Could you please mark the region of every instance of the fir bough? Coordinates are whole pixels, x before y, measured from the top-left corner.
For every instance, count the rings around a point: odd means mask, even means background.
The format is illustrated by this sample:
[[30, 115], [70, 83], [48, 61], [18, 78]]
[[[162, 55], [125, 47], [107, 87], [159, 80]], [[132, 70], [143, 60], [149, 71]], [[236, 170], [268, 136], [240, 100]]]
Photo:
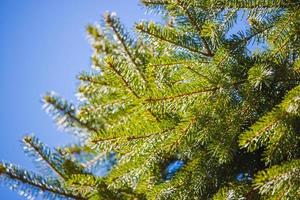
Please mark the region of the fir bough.
[[[90, 73], [84, 72], [78, 76], [80, 83], [78, 90], [79, 104], [75, 106], [51, 93], [44, 97], [45, 108], [53, 117], [60, 127], [80, 137], [80, 144], [57, 148], [54, 153], [35, 137], [24, 137], [26, 151], [57, 175], [46, 178], [3, 162], [0, 169], [3, 182], [12, 186], [27, 198], [31, 199], [43, 192], [45, 199], [65, 198], [82, 199], [289, 199], [300, 199], [300, 85], [299, 57], [300, 37], [300, 2], [291, 0], [249, 0], [245, 1], [227, 0], [218, 1], [176, 0], [142, 0], [147, 11], [164, 15], [167, 23], [139, 22], [135, 25], [136, 34], [127, 31], [115, 14], [106, 13], [100, 26], [87, 26], [87, 32], [94, 51], [91, 58], [94, 71]], [[110, 160], [106, 175], [101, 177], [92, 168], [106, 160]]]

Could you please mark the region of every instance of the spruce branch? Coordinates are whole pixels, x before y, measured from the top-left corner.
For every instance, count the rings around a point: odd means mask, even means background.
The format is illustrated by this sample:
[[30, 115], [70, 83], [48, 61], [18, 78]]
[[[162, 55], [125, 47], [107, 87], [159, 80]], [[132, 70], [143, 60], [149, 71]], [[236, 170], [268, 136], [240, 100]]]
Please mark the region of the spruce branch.
[[140, 64], [136, 61], [136, 56], [132, 54], [132, 53], [129, 46], [133, 44], [133, 40], [128, 37], [129, 33], [126, 33], [120, 23], [118, 19], [110, 14], [105, 15], [105, 19], [106, 23], [110, 26], [123, 48], [128, 57], [133, 64], [134, 64], [135, 68], [139, 74], [142, 78], [145, 83], [146, 81], [146, 79], [143, 72], [142, 72], [140, 68]]
[[187, 65], [200, 63], [204, 63], [208, 64], [210, 62], [204, 61], [190, 61], [180, 60], [178, 61], [170, 61], [159, 63], [161, 62], [157, 63], [151, 63], [148, 65], [154, 67], [167, 66], [182, 65]]
[[[113, 62], [112, 59], [107, 59], [107, 61], [106, 61], [109, 68], [114, 71], [117, 76], [121, 79], [125, 86], [137, 99], [141, 99], [141, 98], [135, 91], [131, 86], [129, 83], [124, 77], [119, 70], [115, 67]], [[158, 122], [160, 122], [159, 118], [149, 109], [146, 111], [148, 111], [154, 119]]]
[[[50, 94], [45, 95], [43, 99], [44, 105], [45, 110], [51, 114], [57, 121], [59, 124], [67, 127], [70, 126], [73, 128], [75, 128], [78, 126], [77, 128], [82, 128], [86, 129], [92, 132], [97, 132], [98, 130], [81, 121], [76, 117], [74, 107], [73, 105], [69, 105], [65, 100], [59, 98], [56, 94], [52, 93], [48, 93]], [[73, 127], [71, 126], [75, 126], [76, 127]]]
[[[268, 144], [265, 142], [270, 140], [269, 139], [276, 136], [276, 134], [272, 136], [273, 135], [269, 133], [278, 127], [278, 126], [283, 125], [287, 127], [284, 123], [292, 116], [298, 116], [299, 114], [300, 101], [298, 100], [300, 92], [300, 87], [298, 86], [290, 90], [288, 93], [280, 104], [276, 106], [273, 110], [269, 112], [259, 119], [256, 123], [251, 126], [251, 129], [240, 135], [239, 142], [241, 148], [246, 148], [250, 151], [256, 150], [263, 145], [263, 144], [267, 146], [273, 144]], [[279, 132], [283, 131], [281, 128]]]
[[150, 133], [141, 135], [123, 136], [118, 136], [106, 138], [105, 137], [101, 138], [96, 138], [91, 140], [92, 143], [96, 143], [105, 141], [109, 141], [124, 140], [128, 141], [141, 140], [151, 137], [155, 137], [161, 135], [162, 135], [175, 129], [175, 127], [174, 127], [158, 132]]
[[213, 57], [214, 55], [214, 54], [211, 50], [206, 39], [201, 36], [201, 29], [202, 29], [198, 23], [196, 18], [196, 13], [191, 6], [186, 6], [186, 4], [181, 0], [177, 0], [178, 5], [179, 5], [186, 14], [192, 25], [196, 30], [199, 36], [203, 42], [205, 48], [207, 52], [202, 54], [207, 56], [209, 57]]
[[126, 87], [135, 97], [139, 99], [140, 98], [139, 96], [133, 89], [130, 85], [129, 81], [127, 81], [123, 75], [121, 73], [115, 66], [115, 65], [112, 60], [113, 59], [107, 59], [106, 62], [108, 67], [120, 78]]
[[[180, 94], [172, 96], [168, 96], [156, 98], [152, 98], [152, 97], [145, 99], [146, 102], [153, 103], [161, 101], [170, 100], [174, 100], [178, 98], [182, 98], [197, 95], [202, 93], [213, 92], [214, 92], [222, 88], [221, 86], [216, 86], [218, 87], [205, 88], [190, 92]], [[231, 84], [231, 86], [236, 86], [242, 84], [246, 82], [246, 80], [240, 80], [242, 81], [238, 81]]]
[[[160, 62], [160, 60], [156, 61], [155, 59], [154, 61], [149, 63], [148, 65], [148, 69], [151, 68], [151, 70], [156, 71], [155, 67], [156, 68], [169, 67], [179, 66], [177, 65], [182, 66], [186, 68], [192, 72], [196, 74], [200, 77], [205, 79], [209, 81], [209, 77], [199, 72], [190, 65], [205, 64], [209, 64], [209, 62], [207, 61], [196, 61], [198, 60], [192, 61], [186, 61], [185, 59], [181, 60], [175, 60], [169, 59], [171, 60], [165, 60], [167, 61]], [[151, 76], [153, 75], [150, 71]], [[153, 68], [155, 69], [152, 69]]]
[[23, 138], [23, 141], [26, 146], [26, 151], [34, 151], [33, 153], [37, 154], [38, 160], [40, 160], [40, 159], [46, 163], [58, 176], [64, 180], [67, 178], [63, 172], [62, 166], [63, 158], [62, 158], [57, 154], [53, 154], [49, 148], [49, 147], [46, 146], [40, 141], [35, 137], [29, 136], [27, 136]]
[[[284, 0], [254, 0], [256, 1], [250, 0], [237, 1], [219, 0], [212, 0], [214, 1], [210, 1], [210, 9], [223, 9], [230, 8], [249, 9], [253, 9], [262, 8], [266, 9], [283, 8], [291, 8], [298, 7], [300, 6], [300, 2], [296, 1]], [[206, 9], [208, 8], [206, 7], [205, 7]]]
[[153, 6], [164, 5], [168, 5], [169, 3], [169, 1], [167, 0], [141, 0], [142, 4], [144, 4], [146, 6]]
[[287, 198], [295, 197], [296, 199], [300, 197], [299, 188], [300, 168], [300, 164], [299, 160], [295, 160], [288, 162], [281, 165], [280, 166], [276, 165], [268, 169], [259, 172], [255, 177], [254, 184], [254, 188], [259, 189], [259, 193], [263, 195], [270, 195], [279, 199], [283, 199]]
[[5, 176], [14, 181], [18, 181], [22, 183], [23, 184], [27, 184], [32, 187], [37, 189], [42, 192], [49, 192], [55, 195], [59, 195], [68, 199], [73, 199], [84, 200], [86, 199], [79, 195], [74, 195], [70, 192], [64, 189], [63, 188], [61, 184], [56, 180], [46, 179], [38, 175], [31, 172], [26, 171], [15, 166], [11, 164], [6, 163], [2, 163], [0, 166], [0, 176]]
[[[91, 60], [95, 73], [82, 73], [79, 77], [80, 83], [78, 91], [81, 102], [78, 106], [73, 105], [53, 94], [44, 97], [45, 108], [60, 126], [85, 138], [84, 143], [53, 152], [46, 146], [34, 137], [24, 137], [26, 152], [42, 164], [57, 174], [58, 178], [45, 177], [5, 164], [0, 165], [0, 173], [4, 183], [19, 191], [28, 193], [27, 198], [32, 198], [42, 193], [47, 194], [42, 198], [91, 199], [223, 199], [299, 199], [299, 159], [300, 151], [299, 122], [300, 118], [299, 37], [300, 2], [293, 0], [142, 0], [146, 8], [164, 16], [169, 22], [164, 25], [152, 22], [144, 22], [136, 25], [136, 31], [141, 34], [136, 37], [126, 30], [114, 14], [107, 14], [104, 18], [105, 24], [86, 27], [94, 53]], [[100, 177], [94, 169], [109, 157], [106, 177]], [[170, 170], [177, 167], [171, 164], [179, 162], [183, 164], [173, 177], [166, 176]]]
[[208, 54], [199, 50], [199, 46], [194, 43], [190, 42], [195, 40], [189, 36], [185, 34], [178, 33], [172, 29], [170, 28], [164, 28], [157, 26], [152, 23], [149, 23], [147, 27], [145, 26], [146, 25], [141, 23], [136, 25], [136, 29], [140, 32], [160, 40], [171, 44], [177, 47], [179, 47], [187, 50], [193, 53], [199, 54], [205, 56], [209, 56]]

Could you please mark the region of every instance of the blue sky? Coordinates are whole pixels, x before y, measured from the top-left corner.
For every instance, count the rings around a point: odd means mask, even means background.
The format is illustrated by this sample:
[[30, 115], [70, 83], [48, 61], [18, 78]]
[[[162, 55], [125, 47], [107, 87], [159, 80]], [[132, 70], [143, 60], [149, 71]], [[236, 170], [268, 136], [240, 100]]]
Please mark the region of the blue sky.
[[[85, 33], [85, 25], [97, 22], [105, 11], [115, 11], [129, 28], [136, 21], [153, 18], [153, 16], [146, 15], [138, 4], [138, 0], [44, 0], [0, 0], [0, 90], [1, 94], [0, 103], [0, 122], [1, 128], [0, 159], [21, 165], [28, 169], [33, 169], [30, 158], [24, 156], [19, 140], [27, 133], [34, 133], [43, 141], [52, 146], [66, 144], [73, 140], [65, 133], [60, 133], [50, 119], [41, 108], [40, 98], [45, 92], [54, 90], [67, 99], [76, 102], [75, 95], [77, 82], [75, 76], [83, 70], [89, 70], [91, 51]], [[23, 199], [4, 186], [0, 186], [0, 199]]]

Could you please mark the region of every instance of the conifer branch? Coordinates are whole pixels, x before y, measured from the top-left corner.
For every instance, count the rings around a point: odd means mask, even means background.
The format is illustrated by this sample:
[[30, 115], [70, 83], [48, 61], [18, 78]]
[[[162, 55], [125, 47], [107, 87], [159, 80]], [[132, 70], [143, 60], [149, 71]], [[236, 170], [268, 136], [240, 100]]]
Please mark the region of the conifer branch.
[[240, 146], [243, 148], [247, 148], [248, 151], [253, 151], [257, 149], [257, 148], [261, 146], [256, 144], [258, 143], [262, 143], [263, 135], [267, 132], [272, 130], [278, 124], [280, 120], [278, 119], [273, 120], [275, 121], [271, 121], [266, 124], [267, 125], [263, 127], [256, 132], [252, 132], [252, 131], [247, 132], [240, 137]]
[[133, 89], [130, 85], [128, 81], [123, 77], [125, 76], [122, 76], [121, 72], [115, 68], [114, 63], [110, 60], [109, 60], [106, 62], [108, 67], [120, 78], [126, 87], [135, 97], [139, 99], [140, 98], [139, 96]]
[[[159, 34], [158, 30], [154, 31], [150, 31], [148, 28], [144, 28], [142, 24], [138, 24], [136, 27], [137, 30], [148, 35], [158, 39], [162, 41], [166, 42], [179, 47], [187, 50], [193, 53], [200, 54], [206, 56], [210, 56], [210, 55], [197, 49], [197, 48], [185, 45], [186, 44], [176, 42], [176, 40], [173, 40], [170, 38], [163, 37], [163, 36]], [[185, 36], [180, 36], [183, 37], [187, 37]], [[182, 40], [184, 40], [183, 38]]]
[[59, 100], [52, 94], [48, 95], [47, 95], [43, 98], [45, 103], [50, 104], [55, 109], [61, 112], [65, 115], [70, 119], [75, 122], [81, 127], [84, 128], [93, 132], [97, 132], [98, 130], [81, 121], [74, 115], [74, 110], [71, 108], [73, 107], [66, 104], [68, 103], [64, 102], [59, 102]]
[[[178, 98], [188, 97], [190, 96], [197, 95], [201, 93], [204, 93], [217, 91], [217, 90], [222, 88], [222, 86], [220, 86], [216, 87], [206, 88], [190, 92], [180, 94], [172, 96], [167, 96], [159, 98], [152, 98], [152, 97], [145, 99], [146, 102], [153, 103], [161, 101], [170, 100], [174, 100]], [[232, 83], [232, 86], [234, 86], [245, 83], [248, 80], [242, 80], [240, 81], [239, 81]]]
[[[177, 61], [173, 62], [159, 63], [150, 63], [149, 66], [155, 67], [164, 66], [168, 66], [181, 65], [185, 65], [192, 64], [193, 62], [187, 61]], [[206, 61], [202, 61], [198, 62], [200, 61], [195, 61], [195, 62], [200, 63], [208, 63], [206, 64], [210, 63]]]
[[268, 0], [254, 1], [250, 0], [236, 1], [220, 0], [215, 0], [215, 3], [213, 0], [211, 3], [211, 9], [223, 9], [230, 8], [249, 9], [254, 9], [261, 8], [266, 9], [285, 8], [291, 8], [300, 6], [300, 2], [292, 2], [288, 0], [278, 0], [280, 1]]
[[135, 68], [139, 74], [142, 78], [145, 83], [146, 81], [146, 79], [143, 73], [140, 69], [140, 67], [136, 60], [132, 54], [128, 46], [126, 41], [123, 37], [120, 32], [122, 29], [121, 25], [120, 25], [118, 20], [114, 18], [109, 14], [107, 14], [105, 18], [106, 22], [112, 29], [114, 33], [117, 37], [117, 38], [121, 44], [124, 50], [128, 57], [135, 67]]
[[180, 136], [175, 142], [174, 144], [173, 142], [170, 148], [171, 150], [173, 149], [177, 147], [175, 146], [178, 146], [184, 136], [186, 136], [191, 128], [197, 121], [197, 120], [194, 116], [190, 121], [187, 127], [181, 131]]
[[274, 26], [273, 25], [269, 26], [264, 29], [262, 29], [250, 35], [240, 39], [241, 40], [235, 41], [234, 40], [230, 46], [230, 50], [229, 53], [225, 54], [226, 55], [222, 57], [221, 62], [220, 60], [216, 66], [218, 69], [222, 63], [229, 57], [230, 57], [230, 53], [233, 53], [236, 49], [240, 47], [241, 44], [249, 42], [250, 40], [259, 34], [263, 33], [264, 31], [268, 31], [267, 30], [272, 28]]
[[107, 81], [101, 80], [102, 79], [96, 76], [98, 75], [94, 76], [89, 75], [85, 74], [83, 74], [77, 77], [80, 81], [84, 82], [88, 82], [94, 84], [104, 86], [110, 86], [110, 85]]
[[[133, 89], [130, 85], [129, 83], [116, 68], [115, 68], [113, 63], [111, 62], [113, 61], [108, 60], [107, 63], [109, 68], [113, 70], [115, 72], [125, 85], [128, 90], [138, 99], [142, 98], [133, 90]], [[153, 118], [154, 117], [157, 122], [160, 122], [159, 118], [149, 109], [146, 110], [150, 113], [150, 114]]]
[[69, 112], [66, 113], [66, 114], [77, 123], [81, 125], [79, 126], [83, 126], [81, 127], [88, 129], [86, 130], [90, 130], [94, 132], [98, 132], [98, 130], [81, 121], [75, 116], [71, 113]]
[[251, 39], [260, 34], [274, 27], [273, 23], [272, 25], [266, 27], [247, 36], [236, 41], [233, 41], [231, 47], [230, 46], [231, 52], [234, 52], [241, 44], [249, 42]]
[[217, 90], [221, 88], [219, 87], [211, 87], [213, 88], [209, 88], [198, 90], [191, 92], [184, 93], [172, 96], [168, 96], [159, 98], [153, 98], [151, 97], [146, 99], [145, 101], [150, 103], [154, 103], [160, 101], [170, 100], [174, 100], [178, 98], [188, 97], [189, 96], [196, 95], [200, 93], [212, 92]]
[[[201, 28], [198, 24], [196, 19], [194, 17], [196, 16], [195, 11], [191, 8], [187, 8], [184, 3], [180, 0], [177, 0], [178, 5], [181, 7], [186, 14], [191, 24], [193, 25], [197, 32], [199, 37], [200, 37], [203, 42], [205, 48], [207, 52], [202, 54], [207, 56], [209, 57], [213, 57], [214, 55], [214, 54], [211, 50], [206, 39], [201, 36]], [[191, 11], [191, 12], [189, 11], [190, 9]]]
[[[60, 166], [56, 166], [50, 159], [49, 161], [49, 157], [44, 154], [45, 152], [39, 147], [35, 144], [34, 140], [35, 138], [28, 136], [26, 137], [23, 138], [24, 143], [34, 150], [42, 159], [42, 160], [46, 162], [51, 169], [60, 177], [64, 180], [66, 179], [65, 175], [60, 171], [60, 169], [56, 168]], [[51, 152], [50, 155], [51, 157]]]
[[[260, 194], [264, 195], [268, 194], [274, 197], [276, 197], [276, 199], [282, 199], [278, 197], [280, 197], [284, 196], [285, 198], [289, 197], [289, 193], [293, 194], [294, 192], [295, 197], [300, 197], [299, 190], [300, 167], [300, 161], [298, 160], [292, 160], [292, 161], [285, 163], [284, 162], [281, 166], [275, 165], [270, 168], [263, 171], [258, 172], [258, 173], [255, 177], [254, 183], [255, 189], [258, 189]], [[286, 191], [283, 193], [282, 195], [282, 191]]]
[[168, 5], [169, 3], [169, 1], [167, 0], [141, 0], [142, 3], [146, 6], [153, 6], [164, 5]]
[[175, 127], [171, 127], [173, 128], [170, 128], [160, 132], [151, 133], [142, 135], [130, 136], [118, 136], [106, 138], [98, 138], [91, 140], [91, 142], [96, 143], [106, 141], [113, 141], [121, 139], [122, 140], [132, 141], [136, 140], [140, 140], [148, 138], [154, 136], [162, 135], [175, 129]]
[[198, 75], [198, 76], [203, 78], [209, 82], [211, 82], [209, 77], [201, 73], [200, 73], [196, 70], [189, 66], [187, 66], [185, 67], [194, 73]]
[[10, 166], [8, 170], [8, 166], [9, 165], [1, 163], [3, 164], [0, 164], [0, 176], [6, 175], [9, 179], [19, 181], [24, 184], [27, 184], [36, 188], [44, 192], [48, 192], [65, 197], [65, 198], [69, 198], [81, 200], [86, 200], [86, 199], [79, 195], [73, 195], [73, 194], [66, 191], [58, 186], [52, 185], [46, 180], [43, 178], [39, 176], [34, 174], [35, 175], [28, 176], [30, 173], [24, 170], [18, 169], [10, 164]]
[[[185, 61], [174, 61], [174, 62], [158, 63], [150, 63], [149, 66], [153, 67], [157, 67], [166, 66], [166, 67], [178, 65], [184, 65], [184, 67], [185, 67], [189, 70], [198, 75], [198, 76], [203, 78], [209, 81], [209, 78], [205, 75], [200, 73], [196, 70], [189, 66], [189, 64], [193, 64], [193, 62]], [[210, 62], [204, 61], [197, 61], [194, 63], [207, 63], [207, 64]]]
[[[41, 170], [54, 171], [55, 179], [31, 173], [8, 164], [0, 164], [0, 172], [3, 182], [27, 198], [34, 198], [41, 194], [44, 199], [64, 198], [69, 199], [213, 199], [254, 199], [258, 198], [299, 199], [300, 155], [299, 123], [300, 119], [299, 36], [300, 2], [295, 0], [141, 0], [147, 9], [163, 15], [168, 20], [167, 24], [148, 22], [137, 24], [136, 29], [142, 37], [136, 38], [127, 31], [114, 14], [106, 15], [102, 27], [88, 26], [87, 30], [93, 50], [92, 65], [101, 72], [83, 73], [79, 77], [80, 83], [78, 91], [82, 101], [77, 107], [52, 94], [44, 96], [45, 110], [50, 113], [59, 126], [73, 132], [83, 139], [85, 143], [53, 152], [46, 146], [33, 137], [24, 138], [25, 152], [34, 157], [38, 164], [43, 164]], [[180, 171], [170, 179], [165, 177], [178, 161], [182, 164]], [[105, 178], [99, 177], [95, 169], [103, 160], [107, 174]], [[115, 152], [106, 158], [107, 152]], [[235, 30], [238, 25], [241, 31]], [[258, 51], [251, 51], [257, 47]], [[105, 152], [99, 154], [98, 150]]]

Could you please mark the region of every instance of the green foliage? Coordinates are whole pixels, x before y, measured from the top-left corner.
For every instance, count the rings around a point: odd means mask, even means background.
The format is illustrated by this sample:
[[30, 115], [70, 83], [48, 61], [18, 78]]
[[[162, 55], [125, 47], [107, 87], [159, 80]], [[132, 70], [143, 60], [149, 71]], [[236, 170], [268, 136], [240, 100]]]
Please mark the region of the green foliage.
[[43, 199], [83, 199], [81, 195], [73, 195], [73, 192], [64, 187], [62, 183], [59, 180], [51, 178], [43, 178], [45, 177], [22, 169], [9, 163], [2, 162], [0, 166], [1, 166], [1, 181], [11, 189], [18, 192], [22, 196], [28, 199], [33, 199], [42, 194]]
[[259, 199], [258, 195], [251, 190], [251, 185], [246, 183], [240, 183], [234, 182], [236, 183], [229, 183], [229, 186], [226, 186], [222, 188], [214, 195], [213, 200], [225, 200], [223, 199], [230, 200], [241, 200], [250, 199], [254, 200]]
[[[83, 72], [78, 77], [79, 81], [78, 94], [80, 101], [76, 106], [50, 92], [43, 99], [45, 109], [54, 119], [58, 126], [69, 132], [74, 133], [81, 141], [77, 144], [58, 148], [53, 152], [35, 137], [25, 137], [24, 141], [27, 153], [41, 162], [43, 174], [52, 175], [45, 178], [4, 163], [0, 167], [0, 171], [5, 183], [17, 183], [17, 189], [26, 191], [26, 197], [31, 198], [40, 192], [46, 194], [43, 198], [104, 199], [285, 199], [299, 199], [300, 141], [300, 67], [299, 63], [300, 31], [300, 5], [299, 1], [285, 0], [249, 0], [245, 1], [227, 0], [210, 1], [187, 0], [143, 0], [142, 2], [148, 11], [161, 14], [167, 19], [167, 23], [139, 22], [135, 25], [136, 34], [127, 31], [115, 14], [106, 13], [102, 25], [88, 25], [87, 31], [93, 49], [91, 73]], [[172, 162], [181, 160], [183, 164], [170, 180], [166, 178], [166, 170]], [[108, 170], [103, 177], [99, 177], [96, 170], [104, 164], [110, 159]], [[253, 50], [253, 44], [258, 45], [258, 50]], [[55, 173], [49, 174], [49, 169]]]
[[287, 163], [284, 163], [279, 166], [277, 165], [270, 168], [264, 171], [259, 172], [255, 177], [254, 186], [259, 190], [261, 194], [266, 196], [266, 198], [275, 199], [300, 199], [299, 188], [300, 173], [299, 170], [299, 160], [294, 160]]

